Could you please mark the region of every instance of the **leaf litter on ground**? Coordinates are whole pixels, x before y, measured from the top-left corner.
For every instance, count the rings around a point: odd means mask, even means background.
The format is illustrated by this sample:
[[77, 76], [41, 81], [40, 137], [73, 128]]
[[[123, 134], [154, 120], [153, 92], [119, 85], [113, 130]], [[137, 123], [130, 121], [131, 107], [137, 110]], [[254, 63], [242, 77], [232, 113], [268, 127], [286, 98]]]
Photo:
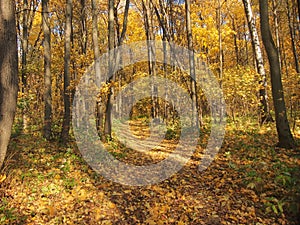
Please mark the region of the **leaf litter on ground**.
[[[0, 192], [1, 199], [0, 208], [0, 224], [196, 224], [298, 224], [299, 202], [300, 197], [299, 180], [300, 157], [297, 151], [274, 148], [276, 137], [273, 126], [270, 130], [269, 125], [260, 128], [254, 124], [250, 126], [240, 128], [231, 123], [227, 128], [226, 135], [222, 148], [210, 166], [204, 172], [199, 172], [197, 168], [210, 132], [202, 132], [201, 142], [191, 159], [181, 170], [169, 178], [157, 184], [139, 187], [125, 186], [111, 182], [95, 172], [85, 163], [76, 147], [76, 143], [72, 142], [66, 147], [54, 142], [46, 142], [41, 136], [26, 134], [13, 138], [9, 151], [15, 155], [7, 161], [7, 169], [1, 173]], [[172, 152], [178, 140], [172, 139], [163, 141], [160, 147], [145, 154], [141, 154], [118, 144], [111, 148], [111, 153], [118, 159], [128, 163], [139, 165], [145, 165], [158, 162], [166, 157], [168, 153]], [[136, 135], [143, 136], [143, 132], [148, 133], [147, 129], [141, 129], [139, 134], [137, 127], [132, 127]]]

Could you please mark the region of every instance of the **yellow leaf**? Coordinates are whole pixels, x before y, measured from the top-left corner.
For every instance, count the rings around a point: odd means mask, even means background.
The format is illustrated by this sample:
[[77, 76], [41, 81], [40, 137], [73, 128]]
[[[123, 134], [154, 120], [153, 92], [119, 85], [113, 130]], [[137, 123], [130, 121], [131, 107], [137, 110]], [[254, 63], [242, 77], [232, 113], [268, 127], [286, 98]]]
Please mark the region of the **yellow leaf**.
[[0, 175], [0, 183], [2, 183], [6, 178], [6, 174], [2, 175]]
[[51, 217], [56, 215], [57, 211], [55, 207], [52, 205], [48, 207], [49, 214]]

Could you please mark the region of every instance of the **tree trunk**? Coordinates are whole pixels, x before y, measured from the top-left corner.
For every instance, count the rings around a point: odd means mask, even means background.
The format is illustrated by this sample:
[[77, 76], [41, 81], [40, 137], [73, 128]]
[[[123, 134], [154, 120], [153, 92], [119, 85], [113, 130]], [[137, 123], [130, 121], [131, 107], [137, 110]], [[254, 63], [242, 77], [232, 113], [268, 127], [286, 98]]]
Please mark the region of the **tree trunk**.
[[[153, 29], [153, 21], [152, 6], [150, 0], [143, 0], [142, 3], [143, 5], [144, 23], [146, 34], [147, 39], [148, 57], [148, 62], [149, 74], [151, 77], [156, 76], [156, 72], [155, 49], [154, 43], [155, 39]], [[151, 110], [151, 114], [152, 118], [157, 118], [159, 109], [158, 108], [158, 98], [154, 96], [157, 96], [157, 87], [154, 86], [154, 84], [151, 84], [151, 104], [152, 102]]]
[[[114, 10], [116, 26], [117, 36], [117, 46], [121, 46], [123, 43], [126, 33], [127, 29], [128, 17], [129, 12], [130, 0], [126, 0], [125, 3], [124, 13], [123, 18], [122, 30], [121, 31], [121, 26], [118, 19], [118, 10], [116, 6]], [[117, 72], [119, 89], [120, 91], [122, 86], [122, 82], [123, 76], [125, 79], [125, 74], [122, 68]], [[117, 103], [116, 111], [120, 114], [118, 115], [121, 116], [122, 112], [123, 105], [122, 98], [119, 98], [119, 100]], [[123, 58], [122, 54], [118, 53], [118, 55], [114, 57], [119, 60], [118, 64], [122, 65]]]
[[260, 85], [259, 95], [260, 99], [260, 113], [261, 123], [273, 121], [269, 111], [269, 105], [268, 101], [267, 90], [266, 91], [267, 86], [266, 71], [265, 73], [263, 58], [259, 40], [258, 33], [256, 28], [255, 19], [253, 15], [250, 0], [243, 0], [244, 7], [247, 19], [249, 29], [252, 41], [252, 45], [253, 45], [258, 73], [260, 74], [261, 78], [259, 83]]
[[284, 99], [283, 88], [281, 77], [281, 73], [279, 59], [277, 49], [272, 36], [269, 23], [268, 10], [268, 0], [260, 0], [259, 3], [261, 23], [261, 30], [263, 42], [266, 49], [270, 66], [273, 100], [275, 112], [276, 125], [278, 136], [279, 141], [277, 146], [285, 148], [294, 148], [296, 144], [291, 133], [289, 123], [287, 117], [286, 108]]
[[26, 84], [26, 74], [27, 60], [28, 42], [28, 11], [29, 13], [28, 4], [28, 0], [24, 0], [23, 3], [23, 21], [22, 26], [23, 30], [22, 35], [22, 39], [21, 41], [22, 45], [21, 66], [22, 90], [21, 88], [23, 95], [24, 93], [24, 92]]
[[217, 17], [217, 26], [218, 32], [219, 50], [219, 77], [220, 87], [222, 88], [223, 70], [223, 57], [222, 34], [221, 28], [222, 22], [222, 17], [221, 19], [222, 14], [221, 9], [221, 2], [222, 1], [218, 0]]
[[299, 63], [297, 50], [296, 45], [297, 41], [295, 39], [295, 32], [292, 19], [291, 11], [289, 3], [289, 0], [286, 0], [287, 14], [289, 28], [291, 40], [292, 47], [294, 59], [296, 72], [299, 73], [300, 73], [300, 68]]
[[0, 168], [2, 167], [6, 154], [11, 134], [11, 131], [14, 119], [16, 107], [18, 87], [18, 64], [17, 41], [16, 27], [15, 14], [15, 1], [0, 0], [0, 75], [1, 73], [0, 80]]
[[44, 120], [44, 137], [48, 140], [50, 140], [51, 136], [52, 113], [52, 107], [51, 86], [51, 44], [50, 46], [51, 40], [51, 31], [50, 27], [49, 10], [48, 8], [49, 0], [42, 0], [42, 14], [43, 18], [42, 18], [44, 37], [44, 81], [45, 85], [44, 98], [45, 103]]
[[[280, 63], [282, 62], [281, 57], [280, 43], [279, 28], [279, 23], [278, 19], [279, 20], [277, 11], [278, 7], [278, 3], [276, 3], [276, 0], [272, 0], [273, 16], [275, 31], [276, 42], [276, 46], [278, 50], [279, 61]], [[280, 68], [282, 68], [282, 64], [280, 64]]]
[[64, 114], [63, 125], [61, 134], [61, 138], [63, 142], [66, 142], [69, 138], [69, 134], [71, 118], [71, 91], [69, 90], [70, 84], [70, 61], [71, 47], [72, 25], [72, 0], [67, 0], [66, 10], [66, 14], [65, 35], [65, 45], [64, 50], [65, 54], [64, 59]]
[[235, 20], [236, 19], [232, 17], [232, 27], [234, 32], [233, 37], [234, 42], [234, 46], [236, 58], [236, 64], [239, 65], [240, 65], [239, 48], [238, 43], [238, 39], [237, 37], [238, 31], [236, 27]]
[[81, 36], [82, 34], [81, 41], [81, 46], [82, 54], [86, 54], [87, 50], [88, 40], [88, 31], [87, 26], [86, 9], [86, 0], [80, 0], [81, 10], [81, 16], [80, 14], [81, 22]]
[[185, 0], [186, 23], [187, 35], [188, 46], [189, 52], [189, 59], [190, 73], [191, 79], [190, 84], [191, 88], [192, 108], [193, 117], [192, 120], [192, 124], [190, 125], [198, 127], [199, 125], [198, 112], [197, 114], [198, 104], [197, 96], [196, 89], [197, 91], [196, 85], [195, 66], [194, 51], [193, 47], [192, 34], [191, 22], [190, 9], [190, 0]]
[[[99, 44], [98, 37], [99, 39], [98, 32], [98, 12], [97, 14], [98, 5], [96, 0], [92, 0], [92, 38], [93, 42], [94, 58], [94, 66], [95, 72], [96, 84], [99, 88], [100, 86], [101, 71], [100, 68], [100, 60], [99, 62], [100, 54]], [[97, 99], [97, 107], [96, 105], [97, 110], [96, 115], [96, 123], [99, 134], [102, 137], [104, 130], [103, 124], [104, 116], [103, 102], [100, 97], [100, 99]]]
[[[21, 72], [22, 88], [21, 86], [22, 98], [26, 97], [25, 96], [26, 87], [27, 67], [27, 63], [28, 43], [28, 19], [29, 11], [28, 0], [24, 0], [23, 3], [23, 15], [22, 28], [23, 28], [21, 44], [22, 44], [21, 66]], [[27, 115], [26, 108], [26, 104], [24, 108], [22, 108], [22, 127], [24, 132], [26, 132], [27, 128], [27, 122], [26, 113]]]
[[[115, 40], [114, 19], [114, 0], [108, 0], [108, 15], [109, 19], [108, 24], [108, 50], [110, 51], [114, 49]], [[108, 91], [108, 94], [106, 107], [105, 116], [104, 133], [106, 138], [111, 139], [111, 129], [112, 123], [111, 119], [112, 101], [113, 94], [112, 91], [112, 87], [110, 87]], [[109, 60], [108, 64], [109, 72], [109, 80], [106, 82], [109, 82], [110, 78], [114, 76], [113, 72], [114, 68], [113, 61], [114, 63], [114, 54], [113, 52], [109, 52]]]
[[119, 34], [118, 37], [118, 46], [122, 45], [124, 40], [127, 29], [128, 17], [130, 2], [130, 0], [126, 0], [125, 5], [123, 18], [122, 31], [120, 31], [120, 27], [117, 17], [116, 18], [117, 24], [118, 22], [118, 31], [119, 29], [118, 34]]
[[300, 21], [300, 0], [297, 0], [298, 12], [298, 17]]

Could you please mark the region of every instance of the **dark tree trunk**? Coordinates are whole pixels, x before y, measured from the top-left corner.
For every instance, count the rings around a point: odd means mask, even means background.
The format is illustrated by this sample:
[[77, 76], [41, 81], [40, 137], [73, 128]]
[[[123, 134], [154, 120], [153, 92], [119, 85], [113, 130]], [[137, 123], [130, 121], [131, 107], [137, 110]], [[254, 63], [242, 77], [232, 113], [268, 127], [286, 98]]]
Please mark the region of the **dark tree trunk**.
[[[98, 7], [97, 0], [92, 0], [92, 38], [93, 42], [94, 58], [94, 65], [96, 81], [96, 84], [99, 88], [100, 84], [101, 75], [100, 64], [100, 60], [99, 62], [100, 54], [99, 44], [98, 37], [99, 39], [98, 30], [98, 15], [97, 11]], [[103, 99], [102, 101], [100, 96], [100, 99], [97, 99], [97, 103], [96, 108], [97, 108], [96, 115], [96, 123], [99, 134], [102, 138], [104, 131], [104, 126], [103, 128], [104, 122], [103, 123], [104, 117], [104, 108]]]
[[289, 4], [289, 0], [286, 0], [287, 14], [288, 21], [290, 34], [291, 39], [291, 43], [293, 52], [294, 59], [296, 72], [299, 73], [300, 73], [300, 69], [297, 50], [296, 44], [297, 42], [295, 36], [296, 36], [295, 34], [296, 32], [293, 23], [293, 19], [291, 13], [290, 5]]
[[0, 80], [0, 168], [2, 167], [6, 154], [11, 134], [11, 131], [15, 114], [17, 98], [18, 86], [18, 60], [16, 31], [15, 10], [15, 2], [13, 1], [1, 0], [0, 3], [0, 75], [1, 73]]
[[[23, 13], [22, 30], [23, 28], [21, 43], [22, 48], [21, 63], [21, 78], [22, 84], [21, 88], [22, 96], [24, 99], [26, 89], [27, 69], [27, 63], [28, 43], [28, 37], [29, 39], [28, 30], [28, 22], [29, 12], [28, 0], [24, 0], [23, 3]], [[22, 114], [23, 118], [22, 119], [22, 125], [23, 131], [26, 131], [27, 129], [27, 120], [26, 116], [27, 112], [26, 111], [26, 107], [22, 108]]]
[[298, 12], [298, 17], [300, 20], [300, 0], [297, 0]]
[[195, 62], [193, 45], [192, 34], [191, 22], [190, 11], [191, 6], [190, 5], [190, 0], [185, 0], [186, 23], [187, 35], [188, 46], [189, 52], [189, 61], [190, 71], [191, 81], [190, 81], [192, 104], [193, 110], [192, 108], [193, 115], [192, 122], [192, 126], [194, 126], [198, 127], [199, 125], [199, 120], [197, 112], [198, 106], [198, 100], [196, 90], [196, 85], [195, 66]]
[[72, 0], [67, 0], [66, 10], [66, 14], [65, 35], [65, 43], [64, 70], [64, 115], [62, 131], [61, 136], [62, 141], [65, 142], [69, 139], [69, 134], [71, 118], [71, 91], [69, 90], [70, 84], [70, 60], [71, 48], [72, 26]]
[[43, 18], [42, 18], [44, 37], [44, 81], [45, 85], [44, 98], [45, 103], [44, 120], [44, 137], [48, 140], [50, 140], [51, 136], [52, 113], [52, 105], [51, 100], [52, 102], [51, 91], [51, 44], [50, 46], [51, 40], [51, 33], [49, 15], [49, 7], [48, 9], [49, 0], [42, 0], [42, 14]]
[[[152, 77], [156, 76], [156, 68], [155, 53], [155, 40], [153, 26], [153, 8], [151, 3], [150, 0], [143, 0], [142, 3], [143, 7], [144, 19], [144, 24], [146, 33], [148, 53], [148, 61], [149, 75]], [[154, 84], [151, 84], [151, 104], [152, 102], [151, 110], [151, 114], [152, 118], [157, 118], [159, 110], [158, 105], [158, 98], [154, 96], [157, 96], [157, 86], [156, 88]]]
[[266, 49], [270, 66], [273, 100], [275, 112], [276, 125], [278, 136], [279, 141], [277, 145], [284, 148], [294, 148], [296, 144], [291, 133], [289, 123], [287, 117], [286, 108], [284, 99], [283, 88], [281, 77], [280, 63], [279, 62], [278, 52], [272, 36], [269, 23], [268, 10], [268, 0], [259, 0], [260, 15], [261, 21], [261, 30], [263, 42]]
[[88, 31], [87, 26], [86, 9], [86, 0], [80, 0], [81, 10], [81, 16], [80, 14], [81, 22], [81, 33], [82, 37], [81, 42], [81, 46], [82, 54], [86, 54], [87, 50], [88, 40]]
[[[108, 13], [109, 18], [108, 25], [108, 45], [109, 51], [114, 49], [115, 40], [114, 19], [114, 0], [108, 0]], [[108, 94], [106, 106], [105, 116], [104, 133], [106, 138], [111, 139], [112, 135], [111, 131], [112, 123], [111, 119], [112, 101], [113, 94], [112, 92], [112, 88], [110, 87], [108, 91]], [[109, 80], [106, 82], [109, 82], [110, 78], [114, 76], [114, 74], [112, 74], [114, 69], [113, 65], [114, 59], [114, 54], [113, 52], [109, 52], [109, 60], [108, 64], [109, 72]]]
[[27, 60], [28, 42], [28, 17], [29, 11], [28, 4], [28, 0], [24, 0], [23, 5], [23, 26], [22, 25], [23, 30], [22, 35], [22, 39], [21, 41], [22, 45], [21, 68], [22, 86], [22, 93], [24, 94], [25, 89], [26, 85], [26, 80]]

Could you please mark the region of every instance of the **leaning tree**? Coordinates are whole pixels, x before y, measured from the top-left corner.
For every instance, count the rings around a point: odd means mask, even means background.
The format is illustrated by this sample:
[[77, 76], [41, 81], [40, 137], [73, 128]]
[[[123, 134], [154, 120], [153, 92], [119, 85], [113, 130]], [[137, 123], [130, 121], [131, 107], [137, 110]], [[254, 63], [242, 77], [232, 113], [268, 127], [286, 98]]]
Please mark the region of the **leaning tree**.
[[287, 117], [286, 108], [284, 98], [282, 81], [281, 76], [281, 72], [278, 51], [272, 37], [269, 21], [268, 6], [268, 0], [259, 0], [262, 39], [266, 50], [270, 66], [271, 79], [272, 89], [272, 94], [274, 106], [275, 114], [276, 126], [279, 140], [278, 145], [279, 147], [288, 148], [294, 148], [296, 144], [291, 133], [289, 123]]

